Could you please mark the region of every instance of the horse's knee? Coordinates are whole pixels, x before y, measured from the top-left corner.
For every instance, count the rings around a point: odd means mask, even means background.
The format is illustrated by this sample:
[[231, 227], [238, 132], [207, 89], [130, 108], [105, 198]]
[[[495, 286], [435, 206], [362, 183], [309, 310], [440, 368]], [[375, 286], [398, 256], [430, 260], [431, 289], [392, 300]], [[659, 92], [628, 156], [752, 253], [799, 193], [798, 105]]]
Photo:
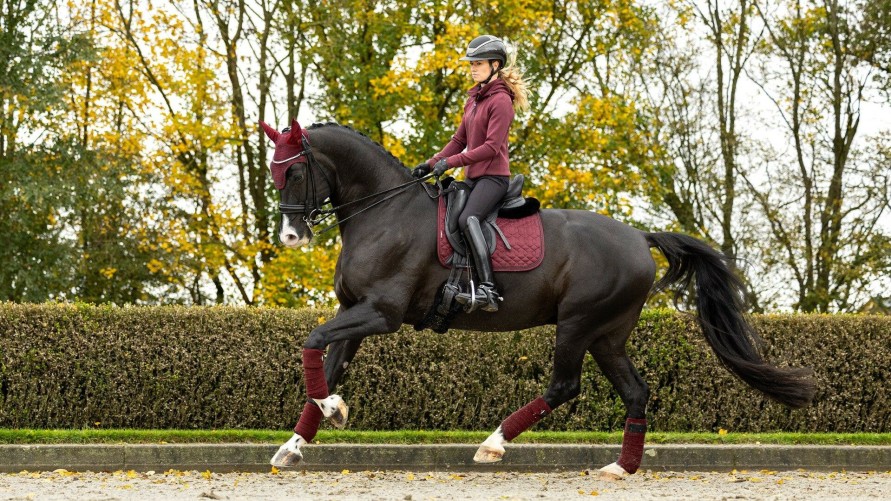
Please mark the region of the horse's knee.
[[313, 330], [310, 334], [304, 345], [304, 349], [311, 349], [324, 350], [326, 346], [325, 338], [323, 334], [317, 330]]
[[581, 391], [579, 381], [572, 381], [553, 385], [548, 388], [544, 396], [545, 400], [552, 409], [578, 396]]

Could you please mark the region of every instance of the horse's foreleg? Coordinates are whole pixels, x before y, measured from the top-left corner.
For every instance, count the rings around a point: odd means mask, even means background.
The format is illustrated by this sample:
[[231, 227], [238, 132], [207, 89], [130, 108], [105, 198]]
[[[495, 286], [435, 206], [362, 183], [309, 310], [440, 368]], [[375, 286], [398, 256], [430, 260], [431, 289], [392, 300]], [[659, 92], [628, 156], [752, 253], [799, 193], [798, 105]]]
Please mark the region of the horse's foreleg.
[[553, 408], [549, 405], [543, 397], [539, 397], [534, 400], [512, 414], [502, 422], [500, 426], [482, 443], [474, 457], [474, 461], [478, 463], [491, 463], [501, 461], [505, 452], [504, 443], [512, 440], [521, 433], [536, 423], [551, 412]]
[[316, 349], [304, 348], [303, 355], [304, 376], [307, 390], [307, 395], [318, 407], [323, 415], [330, 420], [338, 428], [344, 428], [348, 415], [348, 408], [340, 396], [329, 394], [329, 389], [324, 370], [324, 351]]
[[[304, 378], [307, 394], [310, 400], [305, 406], [292, 438], [280, 448], [271, 461], [274, 466], [293, 466], [302, 460], [301, 446], [310, 441], [318, 429], [322, 416], [329, 418], [336, 427], [342, 428], [346, 423], [348, 408], [340, 396], [328, 394], [337, 382], [332, 376], [341, 374], [351, 360], [361, 340], [369, 335], [392, 332], [398, 329], [401, 321], [385, 316], [380, 309], [369, 301], [338, 312], [332, 320], [318, 327], [312, 331], [304, 347], [303, 354]], [[331, 356], [326, 363], [324, 356], [324, 350], [328, 345], [332, 345]]]
[[324, 401], [316, 402], [323, 414], [336, 428], [341, 429], [345, 427], [348, 415], [348, 407], [338, 395], [330, 395], [353, 359], [361, 344], [362, 339], [347, 339], [334, 342], [329, 346], [324, 366], [325, 376], [328, 386], [329, 395]]
[[[302, 460], [301, 445], [312, 442], [318, 430], [324, 415], [323, 411], [316, 402], [312, 401], [306, 403], [294, 430], [294, 434], [290, 440], [281, 447], [271, 461], [274, 466], [281, 467], [294, 466]], [[333, 390], [339, 381], [361, 345], [361, 339], [355, 340], [345, 340], [333, 343], [329, 348], [324, 364], [324, 370], [329, 392]], [[339, 423], [335, 422], [334, 426], [342, 428], [345, 424], [348, 411], [341, 413], [342, 419]]]
[[580, 381], [583, 357], [585, 353], [584, 349], [576, 346], [558, 344], [555, 354], [554, 368], [549, 386], [544, 396], [537, 398], [512, 414], [502, 422], [495, 432], [482, 443], [474, 457], [474, 461], [480, 463], [491, 463], [501, 461], [505, 452], [504, 443], [512, 440], [546, 416], [559, 406], [577, 396], [580, 391]]
[[600, 469], [602, 477], [608, 479], [620, 479], [636, 472], [640, 466], [643, 453], [646, 425], [645, 413], [649, 392], [648, 387], [638, 373], [625, 353], [624, 348], [618, 353], [611, 351], [608, 346], [599, 347], [593, 346], [590, 351], [604, 374], [619, 394], [626, 407], [627, 413], [620, 456], [617, 461]]

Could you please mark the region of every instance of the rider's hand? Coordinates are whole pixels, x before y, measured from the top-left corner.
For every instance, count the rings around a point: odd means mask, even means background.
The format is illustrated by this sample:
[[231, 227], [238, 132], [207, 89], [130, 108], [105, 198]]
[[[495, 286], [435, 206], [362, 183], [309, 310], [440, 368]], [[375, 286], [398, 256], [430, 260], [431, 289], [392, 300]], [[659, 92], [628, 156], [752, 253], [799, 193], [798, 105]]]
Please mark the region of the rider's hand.
[[445, 158], [443, 158], [437, 161], [433, 168], [433, 172], [436, 177], [440, 177], [451, 167], [449, 167]]
[[425, 161], [417, 166], [411, 171], [411, 175], [416, 178], [420, 178], [426, 175], [431, 171], [431, 168]]

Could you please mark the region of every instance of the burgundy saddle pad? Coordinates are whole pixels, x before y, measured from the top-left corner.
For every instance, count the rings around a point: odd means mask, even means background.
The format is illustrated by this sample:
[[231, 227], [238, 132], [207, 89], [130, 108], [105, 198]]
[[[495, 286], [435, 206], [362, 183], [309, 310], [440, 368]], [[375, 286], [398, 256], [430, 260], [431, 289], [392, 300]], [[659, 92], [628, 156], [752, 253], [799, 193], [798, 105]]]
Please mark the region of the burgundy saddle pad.
[[[492, 266], [494, 272], [516, 272], [532, 270], [541, 264], [544, 256], [544, 239], [540, 211], [530, 216], [519, 219], [497, 218], [496, 224], [501, 229], [510, 245], [511, 249], [506, 248], [500, 236], [495, 235], [496, 247], [492, 257]], [[437, 251], [439, 260], [442, 265], [449, 268], [449, 260], [454, 251], [445, 234], [445, 215], [446, 211], [444, 198], [440, 198], [437, 221]]]

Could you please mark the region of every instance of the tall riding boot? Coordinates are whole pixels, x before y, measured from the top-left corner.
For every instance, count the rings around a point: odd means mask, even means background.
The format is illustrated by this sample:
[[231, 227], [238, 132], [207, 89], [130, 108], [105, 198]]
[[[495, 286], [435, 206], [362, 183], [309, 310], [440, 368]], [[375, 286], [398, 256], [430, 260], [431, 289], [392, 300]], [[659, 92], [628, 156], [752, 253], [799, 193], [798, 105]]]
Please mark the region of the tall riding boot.
[[[479, 281], [475, 291], [475, 301], [482, 310], [489, 312], [498, 312], [498, 302], [501, 298], [495, 288], [491, 262], [486, 243], [479, 221], [474, 215], [467, 219], [467, 230], [464, 234], [470, 245], [470, 253], [473, 257]], [[475, 309], [476, 305], [470, 308]]]

